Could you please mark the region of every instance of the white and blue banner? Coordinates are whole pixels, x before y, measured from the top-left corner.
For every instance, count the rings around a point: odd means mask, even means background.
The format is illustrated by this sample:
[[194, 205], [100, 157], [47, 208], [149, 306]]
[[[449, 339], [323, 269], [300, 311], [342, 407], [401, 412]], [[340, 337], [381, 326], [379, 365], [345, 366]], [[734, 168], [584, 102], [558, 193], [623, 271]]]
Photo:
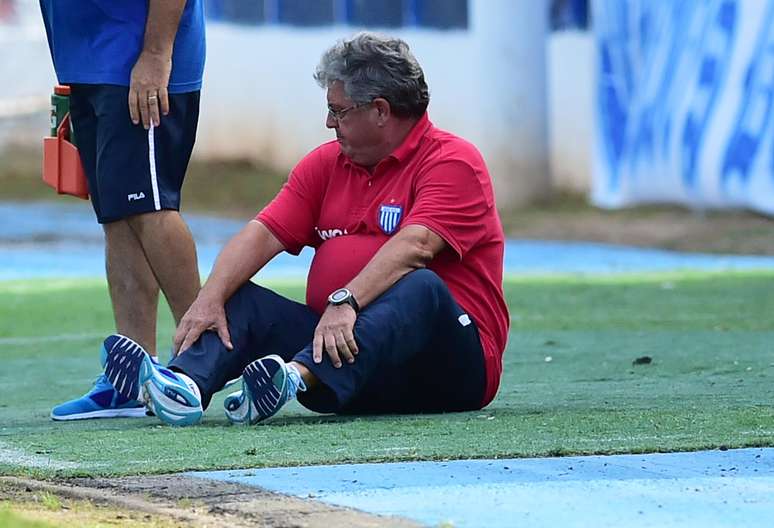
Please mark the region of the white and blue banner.
[[720, 208], [743, 207], [774, 215], [774, 120], [771, 115], [774, 91], [774, 0], [593, 0], [593, 22], [597, 45], [596, 128], [592, 201], [598, 206], [614, 208], [643, 203], [678, 203], [694, 208]]

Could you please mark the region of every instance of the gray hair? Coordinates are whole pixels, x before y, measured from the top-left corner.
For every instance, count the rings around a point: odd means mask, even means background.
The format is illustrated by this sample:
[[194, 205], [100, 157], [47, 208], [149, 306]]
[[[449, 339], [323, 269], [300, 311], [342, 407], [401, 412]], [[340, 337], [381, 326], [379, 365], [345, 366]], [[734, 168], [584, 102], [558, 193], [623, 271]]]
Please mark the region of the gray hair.
[[400, 39], [383, 36], [369, 32], [361, 32], [348, 40], [341, 40], [324, 53], [314, 75], [315, 79], [321, 87], [328, 88], [335, 81], [343, 82], [345, 94], [355, 102], [362, 104], [370, 102], [376, 98], [384, 98], [389, 102], [393, 113], [400, 117], [422, 117], [429, 103], [429, 93], [422, 69], [404, 41]]

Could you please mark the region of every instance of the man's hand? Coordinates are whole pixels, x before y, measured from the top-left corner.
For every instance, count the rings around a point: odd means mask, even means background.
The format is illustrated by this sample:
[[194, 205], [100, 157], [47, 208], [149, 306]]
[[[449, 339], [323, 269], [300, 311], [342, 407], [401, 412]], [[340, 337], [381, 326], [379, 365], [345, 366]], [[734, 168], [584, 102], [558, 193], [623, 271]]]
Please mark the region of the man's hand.
[[354, 338], [353, 330], [357, 315], [351, 305], [345, 304], [340, 306], [329, 305], [324, 312], [314, 332], [313, 349], [313, 358], [316, 363], [320, 363], [322, 359], [323, 348], [327, 353], [334, 366], [338, 369], [342, 364], [342, 358], [349, 363], [353, 363], [358, 352], [357, 345]]
[[200, 296], [194, 302], [180, 321], [174, 339], [173, 356], [183, 352], [199, 339], [202, 333], [208, 330], [215, 330], [218, 334], [225, 347], [229, 350], [233, 350], [224, 307], [222, 303], [211, 301]]
[[167, 89], [171, 72], [172, 62], [171, 53], [162, 52], [158, 53], [143, 51], [140, 55], [131, 72], [128, 102], [131, 120], [136, 125], [141, 119], [145, 130], [152, 125], [157, 127], [160, 123], [160, 116], [169, 114], [169, 102]]

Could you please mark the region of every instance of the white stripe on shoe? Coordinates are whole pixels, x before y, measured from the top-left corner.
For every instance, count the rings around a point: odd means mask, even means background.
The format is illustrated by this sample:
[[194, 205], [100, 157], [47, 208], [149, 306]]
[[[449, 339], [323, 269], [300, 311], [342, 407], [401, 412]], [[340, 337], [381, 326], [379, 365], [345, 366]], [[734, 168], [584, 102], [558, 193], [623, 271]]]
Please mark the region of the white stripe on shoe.
[[55, 421], [68, 421], [103, 418], [123, 418], [146, 417], [147, 412], [145, 407], [129, 407], [125, 408], [114, 408], [91, 411], [66, 415], [58, 415], [50, 414], [50, 418]]
[[149, 161], [151, 182], [154, 202], [154, 206], [157, 211], [161, 209], [157, 175], [155, 152], [155, 145], [154, 126], [152, 122], [148, 130]]

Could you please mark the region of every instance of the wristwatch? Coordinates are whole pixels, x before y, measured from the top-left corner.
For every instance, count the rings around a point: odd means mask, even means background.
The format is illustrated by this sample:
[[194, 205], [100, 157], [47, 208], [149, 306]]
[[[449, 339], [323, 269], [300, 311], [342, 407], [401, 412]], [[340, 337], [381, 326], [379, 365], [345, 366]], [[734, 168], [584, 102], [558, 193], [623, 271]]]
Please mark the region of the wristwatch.
[[345, 304], [349, 304], [354, 309], [355, 313], [359, 313], [360, 308], [351, 291], [346, 288], [341, 288], [331, 293], [328, 298], [328, 303], [332, 305], [337, 306]]

